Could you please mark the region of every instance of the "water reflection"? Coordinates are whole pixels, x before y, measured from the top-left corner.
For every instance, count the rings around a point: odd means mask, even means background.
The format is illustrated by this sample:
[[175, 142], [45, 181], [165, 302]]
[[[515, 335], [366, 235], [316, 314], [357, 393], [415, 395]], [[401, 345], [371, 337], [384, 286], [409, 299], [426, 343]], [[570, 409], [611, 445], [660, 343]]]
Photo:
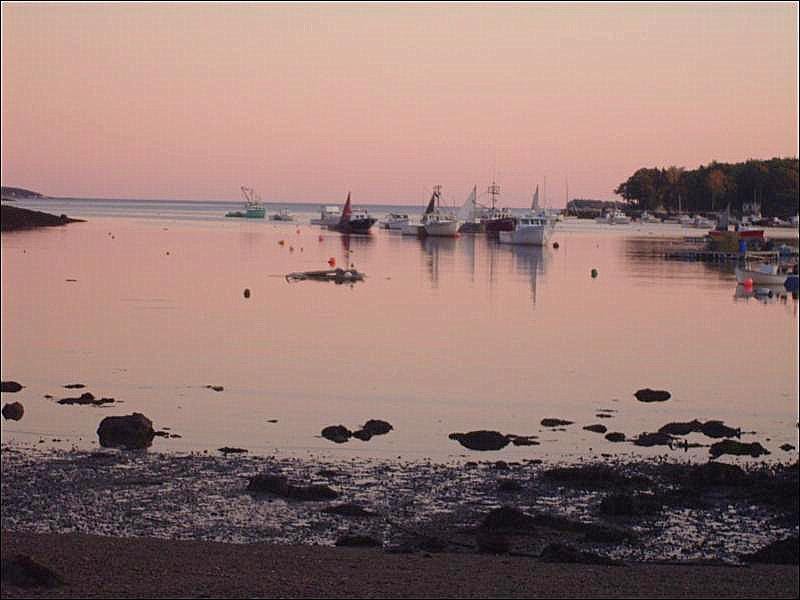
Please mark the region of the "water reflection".
[[448, 271], [452, 271], [452, 266], [455, 262], [454, 251], [459, 240], [455, 238], [445, 237], [432, 237], [428, 236], [420, 240], [423, 252], [423, 260], [430, 277], [433, 288], [437, 288], [439, 282], [440, 270], [444, 268]]
[[542, 247], [530, 246], [510, 246], [512, 255], [513, 268], [516, 272], [528, 275], [530, 280], [531, 301], [535, 308], [536, 298], [536, 293], [537, 275], [545, 275], [546, 249]]

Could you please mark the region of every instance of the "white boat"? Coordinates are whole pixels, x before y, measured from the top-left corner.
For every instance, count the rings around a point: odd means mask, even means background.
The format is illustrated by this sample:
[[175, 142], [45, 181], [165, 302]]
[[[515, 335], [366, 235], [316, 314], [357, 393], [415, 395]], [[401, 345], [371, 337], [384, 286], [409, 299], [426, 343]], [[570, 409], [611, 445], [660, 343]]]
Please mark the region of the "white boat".
[[341, 208], [337, 205], [329, 205], [327, 206], [322, 206], [320, 210], [320, 217], [318, 218], [311, 219], [310, 224], [315, 225], [320, 225], [324, 227], [333, 226], [338, 224], [342, 215]]
[[697, 215], [684, 226], [702, 229], [706, 229], [706, 230], [715, 228], [717, 224], [716, 222], [701, 215]]
[[657, 223], [661, 223], [661, 219], [652, 214], [645, 210], [641, 215], [640, 220], [643, 223], [653, 224]]
[[631, 221], [627, 215], [618, 208], [614, 208], [613, 210], [608, 211], [603, 215], [595, 219], [595, 222], [610, 225], [618, 225], [629, 224]]
[[744, 263], [736, 266], [735, 271], [737, 282], [743, 284], [748, 283], [758, 286], [772, 286], [783, 285], [791, 273], [791, 269], [786, 269], [781, 266], [779, 252], [750, 252], [745, 254]]
[[514, 229], [510, 231], [499, 231], [499, 243], [521, 245], [542, 246], [546, 245], [555, 226], [555, 220], [550, 219], [546, 212], [539, 209], [538, 202], [538, 185], [535, 193], [534, 193], [530, 212], [518, 218]]
[[405, 225], [409, 224], [409, 217], [407, 214], [391, 213], [381, 222], [381, 227], [387, 229], [401, 231]]
[[294, 221], [294, 216], [288, 209], [284, 208], [273, 214], [269, 218], [274, 221]]
[[544, 217], [534, 214], [528, 214], [518, 218], [514, 231], [499, 231], [499, 238], [500, 243], [523, 245], [542, 246], [546, 245], [554, 226]]
[[457, 218], [441, 209], [441, 185], [434, 186], [434, 191], [425, 213], [422, 218], [422, 223], [426, 235], [438, 237], [453, 237], [457, 236], [460, 223]]
[[457, 236], [460, 223], [455, 217], [437, 210], [428, 216], [423, 225], [426, 235], [440, 237], [453, 237]]

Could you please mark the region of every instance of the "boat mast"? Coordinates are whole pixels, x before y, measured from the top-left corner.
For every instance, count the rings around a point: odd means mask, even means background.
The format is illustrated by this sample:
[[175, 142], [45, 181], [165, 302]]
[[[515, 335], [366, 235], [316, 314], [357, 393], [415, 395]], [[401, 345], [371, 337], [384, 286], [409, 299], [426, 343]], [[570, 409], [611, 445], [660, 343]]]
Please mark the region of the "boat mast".
[[494, 211], [496, 204], [496, 199], [498, 195], [499, 197], [500, 192], [500, 188], [493, 179], [492, 184], [488, 188], [488, 194], [490, 195], [491, 199], [492, 210]]

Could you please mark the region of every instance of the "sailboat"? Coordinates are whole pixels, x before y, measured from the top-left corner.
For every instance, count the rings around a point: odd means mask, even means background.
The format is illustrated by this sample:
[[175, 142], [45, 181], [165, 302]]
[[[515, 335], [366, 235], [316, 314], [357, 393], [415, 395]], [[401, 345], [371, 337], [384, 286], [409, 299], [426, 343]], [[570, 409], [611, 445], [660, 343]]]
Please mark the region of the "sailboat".
[[401, 231], [402, 235], [421, 237], [426, 235], [425, 228], [425, 223], [428, 216], [434, 211], [437, 194], [435, 187], [434, 191], [427, 205], [422, 217], [422, 222], [408, 222], [402, 227]]
[[344, 206], [340, 220], [336, 225], [329, 226], [329, 229], [350, 234], [367, 234], [377, 220], [369, 215], [366, 210], [362, 209], [353, 210], [351, 206], [351, 194], [348, 192], [347, 200]]
[[548, 240], [555, 224], [539, 206], [539, 191], [538, 184], [533, 197], [530, 211], [518, 218], [513, 231], [500, 231], [498, 236], [501, 243], [522, 245], [545, 246]]
[[426, 235], [430, 236], [449, 237], [457, 236], [459, 227], [459, 221], [452, 215], [441, 210], [441, 186], [437, 185], [434, 189], [429, 208], [435, 203], [435, 205], [431, 211], [426, 210], [426, 214], [423, 217], [422, 222]]
[[478, 207], [477, 202], [477, 186], [474, 186], [471, 192], [457, 214], [458, 220], [462, 222], [459, 228], [459, 233], [485, 233], [485, 226], [481, 219], [481, 212]]

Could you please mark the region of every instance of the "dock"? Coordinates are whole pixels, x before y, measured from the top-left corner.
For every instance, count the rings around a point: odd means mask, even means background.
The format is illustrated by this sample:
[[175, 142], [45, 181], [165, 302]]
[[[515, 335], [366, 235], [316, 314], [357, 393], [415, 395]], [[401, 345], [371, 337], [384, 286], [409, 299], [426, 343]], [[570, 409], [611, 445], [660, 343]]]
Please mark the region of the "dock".
[[739, 260], [743, 256], [738, 252], [717, 251], [697, 249], [681, 249], [679, 250], [672, 250], [665, 252], [664, 257], [666, 260], [689, 261], [714, 262], [734, 262]]

